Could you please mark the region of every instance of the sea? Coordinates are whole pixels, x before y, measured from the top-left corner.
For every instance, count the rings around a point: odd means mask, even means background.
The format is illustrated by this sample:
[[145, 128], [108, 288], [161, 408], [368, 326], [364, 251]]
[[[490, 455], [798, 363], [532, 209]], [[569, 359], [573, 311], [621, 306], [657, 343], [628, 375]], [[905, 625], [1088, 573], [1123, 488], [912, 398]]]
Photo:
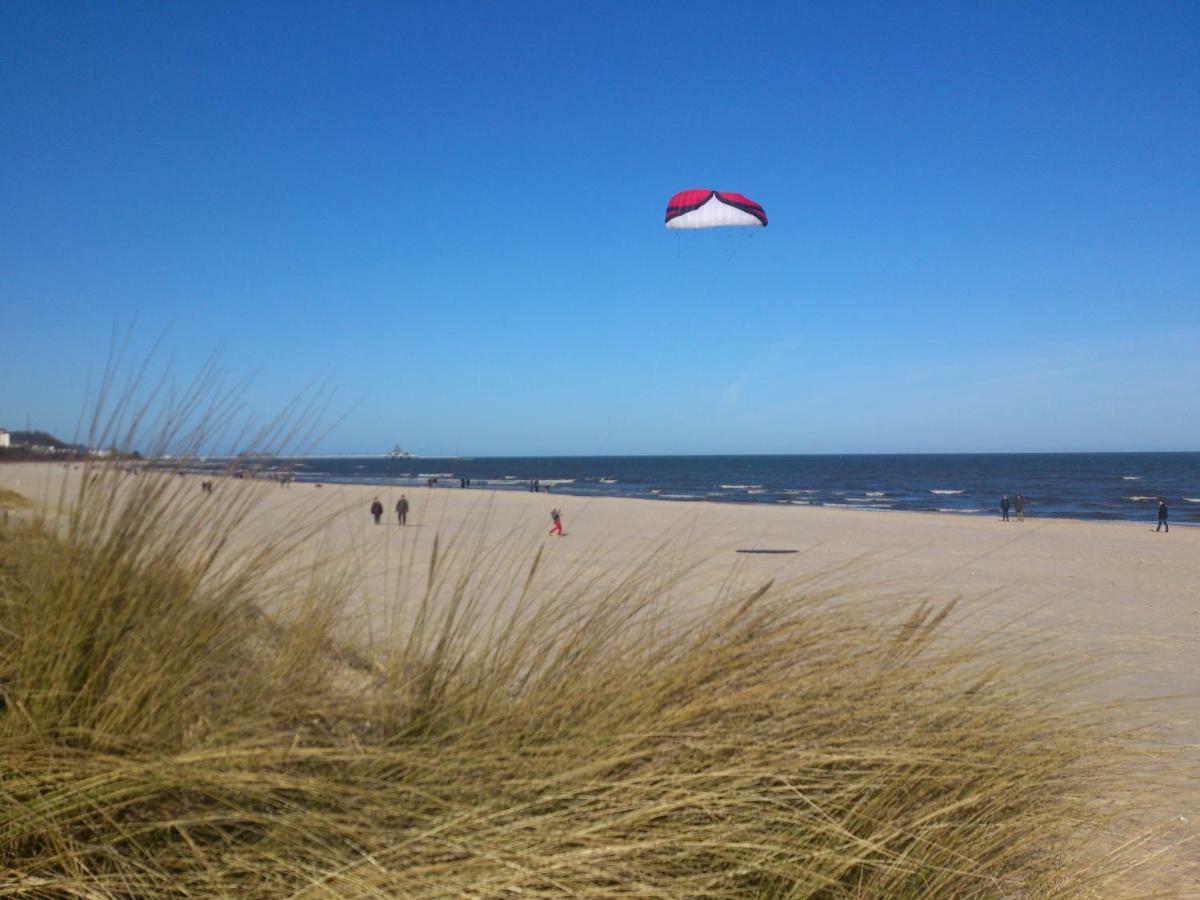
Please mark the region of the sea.
[[1172, 522], [1200, 524], [1200, 452], [1168, 453], [1041, 453], [870, 455], [740, 455], [397, 458], [385, 456], [312, 457], [272, 460], [266, 468], [289, 472], [297, 483], [338, 483], [462, 490], [466, 478], [469, 490], [528, 491], [534, 480], [554, 494], [643, 498], [682, 503], [700, 501], [922, 512], [932, 514], [998, 515], [1001, 496], [1023, 494], [1027, 516], [1098, 520], [1155, 521], [1159, 497], [1165, 497]]

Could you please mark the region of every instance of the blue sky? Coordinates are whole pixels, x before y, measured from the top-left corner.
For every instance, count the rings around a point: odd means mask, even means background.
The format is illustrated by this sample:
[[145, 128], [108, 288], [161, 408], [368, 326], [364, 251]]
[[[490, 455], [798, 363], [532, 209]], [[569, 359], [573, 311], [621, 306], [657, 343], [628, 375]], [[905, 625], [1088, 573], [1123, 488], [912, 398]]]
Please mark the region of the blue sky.
[[[1200, 449], [1200, 3], [747, 4], [743, 3], [111, 4], [8, 2], [0, 10], [0, 426], [74, 433], [89, 372], [103, 366], [111, 331], [134, 325], [133, 357], [165, 333], [157, 359], [185, 377], [217, 348], [231, 379], [252, 374], [246, 409], [266, 419], [314, 377], [333, 386], [337, 425], [321, 447], [325, 452], [383, 452], [397, 443], [424, 454]], [[689, 186], [741, 191], [767, 208], [769, 228], [673, 233], [661, 224], [667, 197]]]

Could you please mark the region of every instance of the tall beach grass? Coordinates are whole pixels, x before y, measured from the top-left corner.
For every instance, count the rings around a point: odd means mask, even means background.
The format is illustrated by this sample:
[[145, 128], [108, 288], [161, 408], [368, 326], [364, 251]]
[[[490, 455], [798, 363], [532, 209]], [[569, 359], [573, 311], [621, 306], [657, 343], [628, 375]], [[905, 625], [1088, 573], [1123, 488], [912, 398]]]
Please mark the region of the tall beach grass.
[[945, 634], [950, 607], [857, 598], [830, 586], [761, 584], [729, 589], [702, 615], [670, 618], [664, 554], [653, 554], [621, 576], [547, 579], [542, 559], [458, 534], [438, 538], [425, 578], [404, 580], [388, 601], [405, 607], [392, 634], [359, 641], [340, 615], [347, 583], [336, 568], [314, 566], [303, 546], [323, 525], [319, 517], [271, 534], [253, 530], [264, 486], [229, 474], [211, 496], [165, 466], [130, 474], [125, 463], [87, 464], [53, 510], [11, 517], [0, 535], [0, 896], [505, 897], [1038, 897], [1103, 895], [1123, 861], [1102, 838], [1128, 747], [1104, 712], [1075, 697], [1082, 675], [998, 633], [972, 638]]

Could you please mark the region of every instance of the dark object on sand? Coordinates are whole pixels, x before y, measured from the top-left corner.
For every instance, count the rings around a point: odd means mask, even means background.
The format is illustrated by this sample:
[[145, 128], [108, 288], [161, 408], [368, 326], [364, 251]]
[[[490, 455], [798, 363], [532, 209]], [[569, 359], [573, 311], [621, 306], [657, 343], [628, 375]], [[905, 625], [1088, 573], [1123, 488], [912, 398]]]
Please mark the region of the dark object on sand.
[[769, 554], [790, 554], [800, 552], [795, 549], [737, 549], [736, 553]]

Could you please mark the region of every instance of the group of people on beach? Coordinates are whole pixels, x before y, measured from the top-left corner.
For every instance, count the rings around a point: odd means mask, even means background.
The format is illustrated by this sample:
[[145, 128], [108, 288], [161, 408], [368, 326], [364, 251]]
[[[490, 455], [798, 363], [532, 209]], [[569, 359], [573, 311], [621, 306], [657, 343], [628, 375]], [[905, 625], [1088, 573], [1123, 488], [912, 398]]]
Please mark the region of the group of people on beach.
[[[396, 503], [395, 508], [399, 526], [405, 526], [407, 523], [407, 516], [409, 509], [409, 502], [403, 493]], [[383, 505], [378, 497], [375, 497], [370, 507], [370, 511], [374, 519], [376, 525], [380, 525], [384, 509]]]
[[[409, 509], [409, 502], [403, 493], [395, 504], [395, 512], [400, 526], [405, 526], [407, 522], [407, 516]], [[561, 512], [557, 507], [549, 512], [553, 523], [549, 533], [564, 537]], [[369, 509], [376, 525], [380, 525], [384, 511], [384, 507], [379, 497], [374, 497]]]
[[[1010, 508], [1015, 513], [1016, 521], [1024, 522], [1025, 502], [1023, 495], [1017, 494], [1012, 502], [1006, 494], [1001, 497], [1000, 506], [1002, 521], [1006, 522], [1010, 521]], [[1169, 532], [1168, 513], [1165, 498], [1160, 497], [1158, 508], [1158, 524], [1155, 530]], [[409, 502], [403, 494], [394, 506], [399, 525], [406, 526]], [[563, 536], [561, 510], [554, 508], [550, 513], [553, 524], [549, 533]], [[379, 498], [375, 497], [370, 507], [370, 511], [376, 525], [381, 524], [384, 507]], [[212, 489], [211, 482], [203, 482], [202, 489], [210, 493]]]
[[[1024, 521], [1024, 499], [1022, 495], [1017, 494], [1014, 503], [1010, 503], [1008, 495], [1003, 495], [1000, 504], [1002, 520], [1006, 522], [1011, 521], [1009, 513], [1011, 507], [1015, 510], [1016, 519], [1019, 523]], [[1164, 497], [1159, 497], [1156, 532], [1162, 531], [1169, 534], [1168, 509]]]
[[[1022, 495], [1018, 494], [1015, 498], [1015, 511], [1017, 522], [1024, 522], [1024, 499]], [[1011, 506], [1008, 495], [1004, 495], [1001, 500], [1000, 505], [1002, 516], [1002, 521], [1010, 521], [1009, 511]]]

